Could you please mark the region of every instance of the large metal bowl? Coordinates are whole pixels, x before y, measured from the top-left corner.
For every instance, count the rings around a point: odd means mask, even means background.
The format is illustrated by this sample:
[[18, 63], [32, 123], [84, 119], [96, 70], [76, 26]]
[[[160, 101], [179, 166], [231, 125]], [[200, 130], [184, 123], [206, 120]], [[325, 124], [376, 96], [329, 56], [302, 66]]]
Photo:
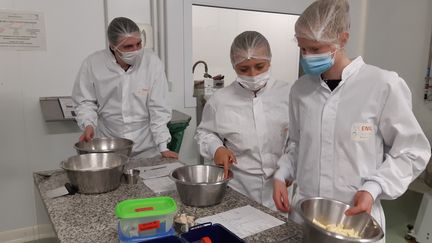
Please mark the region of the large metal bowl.
[[[304, 242], [309, 243], [313, 243], [317, 242], [324, 243], [336, 243], [367, 242], [375, 242], [383, 238], [384, 234], [382, 229], [374, 218], [370, 215], [366, 213], [362, 213], [354, 216], [346, 216], [345, 211], [351, 207], [349, 205], [335, 200], [318, 197], [302, 199], [296, 206], [296, 210], [302, 217], [304, 221]], [[360, 238], [356, 238], [345, 236], [328, 231], [313, 223], [313, 219], [317, 220], [324, 225], [333, 224], [342, 224], [347, 229], [353, 229], [359, 233]]]
[[190, 206], [204, 207], [219, 204], [222, 200], [226, 192], [227, 184], [233, 177], [233, 174], [229, 169], [228, 178], [224, 179], [224, 169], [221, 167], [213, 165], [190, 165], [186, 166], [180, 167], [170, 172], [170, 178], [176, 183], [177, 191], [183, 204]]
[[78, 188], [78, 193], [89, 194], [93, 194], [102, 193], [114, 190], [119, 187], [125, 164], [128, 162], [128, 157], [122, 154], [110, 153], [90, 153], [88, 154], [76, 155], [68, 158], [66, 161], [62, 161], [60, 165], [67, 173], [69, 179], [72, 185]]
[[95, 138], [88, 142], [82, 141], [75, 143], [74, 147], [78, 154], [97, 153], [117, 153], [125, 155], [130, 156], [134, 142], [131, 140], [124, 138], [110, 138], [106, 137], [104, 138]]

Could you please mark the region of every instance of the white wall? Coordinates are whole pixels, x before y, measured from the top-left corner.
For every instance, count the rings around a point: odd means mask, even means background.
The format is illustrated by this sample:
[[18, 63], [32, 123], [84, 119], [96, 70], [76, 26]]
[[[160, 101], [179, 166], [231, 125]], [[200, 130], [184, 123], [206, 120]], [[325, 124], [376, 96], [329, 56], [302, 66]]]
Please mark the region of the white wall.
[[107, 24], [114, 18], [120, 16], [128, 17], [137, 23], [151, 23], [151, 15], [149, 14], [151, 11], [150, 0], [106, 0], [107, 6]]
[[423, 100], [424, 90], [424, 79], [426, 72], [432, 24], [432, 1], [428, 0], [404, 1], [406, 0], [388, 0], [372, 1], [368, 1], [367, 16], [367, 25], [364, 52], [364, 58], [367, 63], [379, 66], [386, 69], [395, 71], [406, 81], [412, 92], [413, 108], [415, 114], [419, 122], [431, 142], [432, 137], [432, 104], [425, 104]]
[[42, 170], [59, 168], [60, 161], [75, 153], [72, 146], [79, 134], [76, 125], [72, 122], [58, 122], [46, 123], [43, 119], [39, 104], [39, 97], [50, 96], [70, 95], [73, 82], [81, 62], [85, 56], [97, 49], [103, 48], [105, 44], [103, 9], [102, 1], [95, 1], [77, 0], [73, 1], [61, 0], [36, 0], [32, 1], [0, 1], [0, 8], [16, 10], [37, 10], [43, 12], [45, 16], [47, 39], [47, 51], [39, 51], [20, 52], [12, 51], [0, 51], [0, 109], [1, 113], [0, 124], [0, 206], [0, 232], [12, 229], [30, 226], [35, 223], [35, 209], [32, 172]]

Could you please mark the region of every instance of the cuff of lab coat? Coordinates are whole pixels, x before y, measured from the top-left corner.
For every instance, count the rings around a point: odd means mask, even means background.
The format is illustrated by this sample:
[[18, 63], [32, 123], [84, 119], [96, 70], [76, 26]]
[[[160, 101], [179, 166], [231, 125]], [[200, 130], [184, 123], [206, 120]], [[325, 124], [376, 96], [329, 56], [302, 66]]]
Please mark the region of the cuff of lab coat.
[[378, 196], [382, 193], [382, 189], [379, 183], [378, 183], [374, 181], [366, 181], [360, 189], [359, 191], [365, 191], [369, 192], [372, 196], [374, 200], [375, 201]]
[[91, 125], [95, 130], [96, 127], [93, 122], [89, 121], [84, 121], [83, 124], [82, 130], [83, 130], [89, 125]]
[[159, 151], [160, 152], [168, 151], [169, 149], [167, 147], [167, 142], [163, 142], [158, 145]]
[[289, 176], [285, 174], [287, 173], [284, 173], [282, 169], [278, 169], [275, 173], [274, 175], [274, 179], [275, 179], [285, 182], [286, 179], [288, 179], [287, 177]]
[[215, 153], [218, 148], [224, 145], [221, 143], [215, 143], [213, 144], [209, 144], [209, 152], [212, 156], [213, 160], [214, 159]]

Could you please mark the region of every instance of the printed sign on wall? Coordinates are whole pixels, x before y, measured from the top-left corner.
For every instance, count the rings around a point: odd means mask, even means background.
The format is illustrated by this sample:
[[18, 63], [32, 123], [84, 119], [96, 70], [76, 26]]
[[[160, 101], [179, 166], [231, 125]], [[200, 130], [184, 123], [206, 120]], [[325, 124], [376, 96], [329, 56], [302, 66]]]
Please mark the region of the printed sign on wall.
[[46, 40], [45, 25], [43, 13], [35, 11], [26, 11], [4, 10], [0, 10], [0, 50], [13, 50], [17, 51], [28, 50], [46, 50]]

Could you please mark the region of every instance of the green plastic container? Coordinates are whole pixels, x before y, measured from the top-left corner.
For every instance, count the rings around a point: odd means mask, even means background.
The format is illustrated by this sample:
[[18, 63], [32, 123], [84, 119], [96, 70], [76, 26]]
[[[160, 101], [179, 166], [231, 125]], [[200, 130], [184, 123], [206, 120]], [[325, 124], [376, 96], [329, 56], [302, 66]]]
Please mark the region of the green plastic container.
[[172, 227], [174, 215], [177, 213], [177, 206], [175, 200], [170, 197], [152, 197], [154, 198], [131, 199], [125, 200], [117, 204], [115, 210], [115, 214], [120, 220], [120, 229], [123, 235], [130, 237], [145, 237], [147, 236], [163, 234], [169, 231]]

